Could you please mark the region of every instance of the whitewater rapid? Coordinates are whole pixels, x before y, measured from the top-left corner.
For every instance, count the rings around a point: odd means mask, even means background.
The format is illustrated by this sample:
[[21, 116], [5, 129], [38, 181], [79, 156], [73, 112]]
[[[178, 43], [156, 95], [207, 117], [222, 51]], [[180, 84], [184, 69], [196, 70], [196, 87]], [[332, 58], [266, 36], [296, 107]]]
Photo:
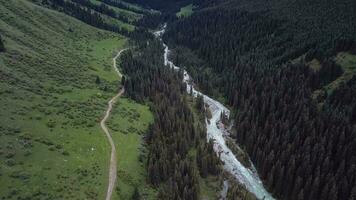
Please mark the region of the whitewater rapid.
[[[195, 98], [199, 95], [203, 96], [205, 104], [208, 105], [208, 109], [210, 109], [212, 115], [211, 119], [206, 119], [207, 137], [208, 142], [211, 138], [214, 142], [214, 150], [220, 158], [223, 163], [223, 168], [228, 172], [234, 176], [239, 182], [245, 186], [247, 190], [254, 194], [258, 199], [275, 200], [266, 190], [263, 185], [263, 184], [255, 170], [251, 170], [245, 167], [240, 163], [227, 145], [224, 138], [224, 134], [227, 134], [227, 131], [224, 126], [221, 122], [221, 113], [224, 112], [228, 118], [230, 114], [230, 110], [223, 105], [219, 102], [200, 92], [195, 89], [193, 85], [193, 80], [189, 75], [186, 70], [182, 69], [184, 74], [183, 81], [187, 86], [187, 91], [188, 93], [192, 92]], [[180, 68], [173, 63], [173, 62], [169, 60], [169, 53], [170, 51], [167, 45], [163, 41], [164, 49], [164, 64], [176, 70], [180, 70]], [[161, 39], [166, 29], [166, 25], [164, 25], [162, 29], [158, 31], [154, 32], [155, 36]], [[254, 169], [254, 166], [251, 168]]]

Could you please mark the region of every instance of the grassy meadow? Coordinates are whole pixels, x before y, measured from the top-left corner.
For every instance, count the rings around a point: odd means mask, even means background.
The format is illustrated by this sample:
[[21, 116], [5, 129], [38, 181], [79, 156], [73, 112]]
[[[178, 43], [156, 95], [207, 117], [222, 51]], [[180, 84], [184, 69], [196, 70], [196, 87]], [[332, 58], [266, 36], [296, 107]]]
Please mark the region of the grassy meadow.
[[[127, 39], [119, 35], [97, 29], [65, 15], [36, 5], [26, 0], [0, 0], [0, 33], [4, 41], [6, 51], [0, 54], [0, 199], [103, 199], [106, 193], [110, 147], [99, 125], [100, 120], [106, 109], [107, 101], [117, 92], [120, 82], [112, 67], [112, 58], [118, 50], [125, 46]], [[115, 118], [119, 127], [121, 120], [125, 124], [136, 128], [140, 133], [144, 132], [152, 117], [146, 107], [142, 106], [134, 112], [141, 116], [132, 123], [126, 124], [125, 120], [130, 120], [130, 115]], [[141, 141], [135, 131], [131, 139], [114, 135], [115, 140], [125, 144], [124, 138], [138, 146]], [[123, 101], [122, 106], [135, 107], [139, 105], [127, 100], [120, 100], [119, 105]], [[119, 162], [123, 159], [125, 154], [118, 143]]]
[[125, 97], [121, 97], [117, 102], [115, 107], [112, 112], [112, 117], [108, 120], [108, 125], [117, 149], [118, 171], [118, 181], [116, 191], [113, 195], [113, 199], [125, 200], [130, 199], [136, 186], [140, 192], [141, 196], [148, 200], [152, 200], [156, 199], [156, 191], [151, 188], [146, 182], [147, 173], [145, 165], [146, 150], [144, 145], [143, 136], [146, 132], [149, 126], [153, 121], [153, 116], [147, 105], [138, 104], [131, 100]]
[[194, 7], [193, 4], [188, 4], [190, 5], [187, 5], [181, 8], [179, 12], [176, 13], [176, 16], [179, 17], [187, 17], [193, 14], [194, 10], [193, 12]]

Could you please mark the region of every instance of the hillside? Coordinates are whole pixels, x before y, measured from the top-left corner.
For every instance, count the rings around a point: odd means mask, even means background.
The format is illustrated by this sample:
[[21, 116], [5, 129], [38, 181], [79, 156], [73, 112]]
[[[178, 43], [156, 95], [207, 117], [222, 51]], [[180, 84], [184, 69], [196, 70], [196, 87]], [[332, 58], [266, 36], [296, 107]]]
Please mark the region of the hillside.
[[356, 109], [355, 98], [355, 61], [356, 57], [355, 2], [350, 0], [336, 1], [317, 0], [312, 2], [302, 1], [257, 1], [215, 0], [211, 1], [198, 1], [199, 8], [189, 17], [172, 20], [164, 39], [175, 48], [172, 58], [180, 65], [184, 66], [198, 83], [199, 88], [211, 95], [222, 99], [234, 109], [233, 119], [236, 129], [232, 135], [238, 143], [246, 149], [268, 189], [279, 199], [353, 199], [355, 192], [354, 166], [356, 161], [354, 155], [356, 141], [355, 124]]
[[[120, 81], [112, 68], [112, 58], [116, 51], [124, 47], [127, 42], [127, 38], [112, 32], [103, 31], [64, 14], [44, 7], [27, 0], [16, 0], [12, 1], [0, 0], [0, 34], [5, 51], [0, 51], [0, 92], [1, 96], [0, 101], [0, 199], [103, 199], [106, 193], [110, 147], [99, 125], [100, 120], [107, 105], [107, 101], [117, 92]], [[130, 138], [139, 138], [141, 133], [146, 131], [152, 120], [150, 111], [144, 106], [129, 100], [123, 100], [118, 102], [131, 110], [113, 113], [113, 118], [127, 125], [116, 132], [121, 133], [136, 127], [135, 131], [130, 131]], [[137, 158], [141, 148], [141, 141], [137, 139], [131, 146], [130, 150], [133, 154], [129, 159], [137, 166], [135, 171], [127, 171], [129, 167], [120, 165], [120, 178], [124, 172], [126, 177], [135, 176], [135, 182], [122, 180], [116, 190], [121, 190], [121, 184], [130, 184], [122, 188], [125, 192], [120, 199], [125, 199], [133, 193], [135, 185], [143, 190], [147, 185], [138, 183], [145, 177], [144, 168], [139, 163]], [[125, 141], [127, 136], [123, 135], [116, 135], [114, 141]], [[123, 152], [122, 147], [119, 147], [119, 157]], [[119, 192], [114, 192], [117, 197]]]
[[31, 0], [36, 4], [55, 10], [59, 11], [78, 19], [88, 24], [98, 28], [119, 33], [123, 35], [127, 36], [134, 30], [137, 23], [143, 16], [143, 14], [148, 14], [152, 12], [137, 6], [127, 3], [121, 1], [109, 0], [97, 1], [99, 0], [72, 0], [68, 1], [62, 0]]
[[115, 199], [212, 200], [217, 199], [242, 200], [356, 200], [356, 33], [356, 3], [352, 0], [316, 0], [312, 2], [304, 0], [165, 0], [0, 0], [0, 199]]

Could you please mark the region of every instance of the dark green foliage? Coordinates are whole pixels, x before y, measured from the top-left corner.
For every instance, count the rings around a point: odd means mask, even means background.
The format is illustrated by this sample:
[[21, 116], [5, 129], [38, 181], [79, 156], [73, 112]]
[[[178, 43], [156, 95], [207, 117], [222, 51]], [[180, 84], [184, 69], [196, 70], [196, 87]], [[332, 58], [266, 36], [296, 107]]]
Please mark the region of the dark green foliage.
[[333, 92], [327, 99], [325, 104], [323, 108], [324, 113], [330, 116], [333, 118], [345, 121], [348, 123], [352, 123], [355, 124], [356, 120], [356, 76], [354, 75], [352, 79]]
[[179, 10], [179, 8], [190, 3], [192, 1], [190, 0], [149, 0], [151, 1], [143, 0], [125, 0], [128, 2], [136, 4], [139, 4], [143, 6], [161, 10], [166, 12], [170, 11], [170, 12], [174, 13]]
[[234, 180], [229, 182], [229, 186], [226, 199], [229, 200], [258, 200], [252, 194], [242, 188], [244, 187], [234, 182]]
[[131, 200], [140, 200], [141, 198], [141, 196], [137, 187], [135, 187], [134, 192], [131, 198]]
[[165, 17], [164, 15], [155, 13], [147, 13], [144, 17], [139, 20], [138, 21], [136, 24], [141, 27], [150, 28], [148, 29], [153, 29], [157, 28], [159, 24], [163, 21], [164, 21]]
[[[153, 185], [159, 187], [159, 199], [182, 199], [193, 200], [198, 199], [199, 193], [199, 172], [205, 176], [209, 174], [218, 175], [220, 171], [220, 162], [213, 150], [213, 145], [211, 141], [208, 145], [206, 139], [206, 131], [202, 123], [194, 118], [191, 107], [188, 104], [186, 93], [186, 85], [182, 83], [182, 73], [173, 70], [163, 64], [163, 47], [161, 42], [144, 32], [136, 32], [135, 51], [128, 51], [122, 55], [120, 65], [125, 78], [124, 84], [127, 94], [134, 99], [141, 102], [148, 100], [152, 102], [151, 109], [154, 114], [155, 120], [145, 138], [148, 145], [149, 151], [147, 161], [148, 181]], [[197, 155], [195, 157], [190, 154], [198, 149]], [[204, 104], [201, 98], [201, 108], [204, 109]], [[204, 163], [203, 165], [197, 163]], [[206, 169], [202, 170], [204, 166]]]
[[86, 0], [75, 0], [78, 2], [89, 7], [84, 7], [70, 1], [60, 0], [42, 0], [42, 4], [46, 5], [58, 11], [63, 12], [80, 20], [88, 24], [98, 28], [115, 32], [125, 35], [129, 35], [129, 31], [125, 29], [113, 24], [109, 24], [105, 22], [101, 16], [97, 12], [93, 12], [91, 8], [96, 9], [94, 10], [100, 11], [106, 14], [113, 15], [117, 18], [122, 18], [114, 14], [112, 9], [110, 9], [103, 4], [100, 4], [103, 6], [97, 6], [93, 4]]
[[123, 22], [128, 23], [130, 22], [129, 18], [121, 14], [117, 13], [112, 9], [108, 7], [108, 6], [104, 4], [105, 2], [100, 4], [100, 5], [95, 4], [88, 0], [72, 0], [72, 2], [74, 2], [78, 4], [91, 9], [100, 13], [102, 13], [111, 17], [118, 19]]
[[155, 186], [162, 186], [159, 195], [162, 199], [198, 199], [199, 190], [198, 173], [194, 166], [194, 161], [187, 157], [189, 149], [193, 148], [199, 136], [194, 125], [193, 115], [183, 95], [185, 91], [185, 85], [181, 82], [182, 75], [174, 72], [163, 64], [161, 43], [157, 40], [147, 38], [136, 44], [140, 47], [139, 54], [135, 54], [130, 51], [123, 55], [121, 61], [121, 66], [124, 74], [126, 74], [125, 83], [127, 94], [138, 101], [143, 101], [148, 98], [153, 103], [152, 110], [155, 117], [155, 121], [146, 137], [149, 151], [147, 163], [148, 177], [148, 181]]
[[203, 96], [202, 95], [198, 95], [196, 100], [196, 104], [195, 106], [197, 110], [201, 112], [205, 112], [205, 108]]
[[221, 122], [226, 125], [228, 125], [229, 124], [229, 120], [224, 110], [220, 115]]
[[1, 35], [0, 36], [0, 52], [4, 52], [5, 50], [5, 48]]
[[95, 84], [96, 83], [98, 86], [101, 82], [100, 77], [98, 76], [96, 76]]
[[207, 177], [208, 174], [217, 175], [220, 173], [220, 169], [219, 165], [220, 161], [218, 157], [216, 155], [213, 149], [213, 141], [209, 141], [209, 143], [204, 143], [199, 146], [198, 149], [196, 159], [197, 157], [197, 164], [199, 168], [200, 175], [203, 177]]
[[[312, 97], [313, 92], [332, 82], [343, 73], [342, 69], [332, 61], [331, 57], [340, 51], [354, 52], [355, 46], [355, 2], [350, 0], [334, 1], [317, 0], [310, 4], [305, 1], [261, 1], [249, 0], [234, 1], [228, 0], [223, 5], [214, 0], [203, 5], [211, 8], [195, 12], [191, 17], [179, 20], [170, 26], [165, 38], [172, 45], [189, 47], [197, 55], [204, 60], [203, 67], [187, 68], [200, 87], [208, 93], [215, 95], [211, 85], [227, 98], [227, 103], [233, 107], [236, 132], [232, 135], [241, 145], [245, 147], [267, 187], [279, 199], [341, 199], [352, 199], [355, 182], [356, 162], [354, 154], [356, 146], [356, 83], [354, 78], [332, 91], [326, 91], [324, 105], [316, 105]], [[320, 70], [313, 70], [303, 63], [310, 61], [315, 58], [322, 62]], [[300, 64], [289, 64], [290, 61], [297, 59], [301, 60]]]
[[[351, 187], [355, 184], [354, 165], [355, 161], [351, 152], [354, 152], [356, 143], [354, 122], [348, 121], [341, 115], [328, 116], [318, 112], [315, 106], [311, 101], [310, 84], [313, 74], [307, 66], [291, 66], [279, 71], [275, 76], [263, 78], [260, 84], [254, 89], [250, 87], [250, 95], [246, 97], [241, 95], [236, 97], [242, 101], [234, 103], [239, 109], [236, 119], [236, 137], [238, 142], [244, 144], [262, 176], [266, 181], [267, 186], [283, 199], [295, 199], [298, 195], [303, 199], [323, 199], [321, 191], [328, 191], [334, 187], [333, 195], [337, 195], [335, 199], [347, 199], [350, 193]], [[258, 110], [258, 114], [254, 115], [249, 114]]]
[[119, 8], [126, 10], [127, 10], [137, 13], [144, 14], [148, 14], [148, 11], [144, 10], [136, 9], [133, 7], [128, 5], [122, 1], [120, 0], [100, 0], [104, 3], [108, 5], [109, 5]]
[[[231, 73], [240, 65], [248, 65], [264, 71], [277, 67], [292, 59], [297, 58], [307, 53], [309, 58], [317, 58], [321, 60], [339, 51], [351, 51], [355, 49], [356, 33], [356, 13], [351, 9], [354, 5], [353, 0], [342, 0], [342, 2], [330, 1], [326, 3], [320, 0], [308, 7], [300, 1], [292, 2], [285, 1], [282, 3], [272, 0], [267, 3], [263, 1], [230, 1], [226, 4], [196, 12], [189, 18], [182, 19], [170, 24], [169, 28], [165, 37], [169, 42], [191, 48], [199, 57], [205, 59], [205, 69], [198, 68], [188, 69], [196, 81], [200, 84], [202, 89], [208, 93], [212, 94], [211, 88], [217, 88], [227, 96], [232, 99], [231, 93], [232, 85], [236, 78]], [[325, 10], [330, 10], [329, 15], [324, 15]], [[210, 69], [219, 76], [210, 72], [206, 69]]]
[[343, 71], [340, 66], [336, 65], [332, 60], [325, 60], [322, 64], [322, 66], [318, 74], [320, 81], [320, 87], [321, 87], [331, 82], [341, 75], [343, 72]]

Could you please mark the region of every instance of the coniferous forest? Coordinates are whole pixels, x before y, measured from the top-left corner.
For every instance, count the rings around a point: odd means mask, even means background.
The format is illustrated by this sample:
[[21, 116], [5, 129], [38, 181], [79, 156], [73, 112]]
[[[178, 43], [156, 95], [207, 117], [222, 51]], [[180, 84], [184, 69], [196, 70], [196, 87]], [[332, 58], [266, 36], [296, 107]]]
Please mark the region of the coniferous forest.
[[124, 28], [111, 23], [107, 23], [100, 14], [101, 13], [105, 14], [123, 21], [124, 22], [129, 22], [129, 19], [123, 16], [117, 14], [111, 9], [107, 6], [103, 4], [99, 5], [95, 5], [88, 0], [75, 0], [71, 1], [59, 0], [43, 0], [42, 3], [44, 5], [74, 17], [88, 24], [98, 28], [115, 32], [119, 33], [123, 35], [128, 35], [129, 31]]
[[[355, 199], [356, 189], [356, 88], [354, 72], [338, 60], [341, 54], [355, 55], [355, 24], [356, 14], [353, 10], [356, 5], [354, 1], [324, 1], [320, 0], [306, 5], [304, 1], [293, 2], [289, 1], [282, 2], [272, 1], [262, 3], [257, 1], [226, 1], [220, 4], [216, 1], [200, 3], [202, 9], [197, 11], [190, 17], [173, 21], [164, 39], [176, 47], [175, 59], [187, 68], [204, 91], [214, 96], [221, 95], [226, 98], [226, 103], [234, 108], [234, 124], [236, 129], [232, 135], [239, 144], [246, 149], [268, 189], [281, 199], [343, 199]], [[190, 49], [182, 52], [184, 48]]]
[[[0, 0], [0, 120], [0, 199], [103, 199], [134, 199], [191, 200], [271, 200], [356, 200], [356, 0], [149, 0]], [[168, 57], [180, 70], [176, 70], [165, 65], [165, 46], [170, 49]], [[200, 92], [195, 96], [192, 88], [187, 92], [188, 85]], [[153, 33], [163, 28], [162, 37]], [[258, 192], [268, 195], [259, 199]]]
[[[193, 116], [192, 109], [188, 104], [187, 97], [185, 93], [186, 87], [182, 82], [182, 74], [174, 71], [168, 67], [163, 65], [163, 47], [160, 41], [145, 33], [137, 33], [137, 35], [144, 35], [141, 37], [137, 36], [136, 45], [139, 48], [134, 51], [129, 51], [122, 57], [121, 65], [124, 76], [123, 83], [128, 95], [139, 102], [143, 102], [148, 99], [152, 104], [151, 108], [154, 114], [155, 121], [145, 137], [149, 151], [147, 161], [148, 181], [155, 186], [160, 186], [158, 197], [160, 199], [183, 199], [192, 200], [199, 199], [199, 177], [206, 177], [209, 175], [219, 175], [221, 170], [219, 160], [213, 150], [212, 143], [206, 143], [206, 132], [203, 122], [198, 118]], [[198, 150], [195, 159], [187, 154], [194, 149]]]

